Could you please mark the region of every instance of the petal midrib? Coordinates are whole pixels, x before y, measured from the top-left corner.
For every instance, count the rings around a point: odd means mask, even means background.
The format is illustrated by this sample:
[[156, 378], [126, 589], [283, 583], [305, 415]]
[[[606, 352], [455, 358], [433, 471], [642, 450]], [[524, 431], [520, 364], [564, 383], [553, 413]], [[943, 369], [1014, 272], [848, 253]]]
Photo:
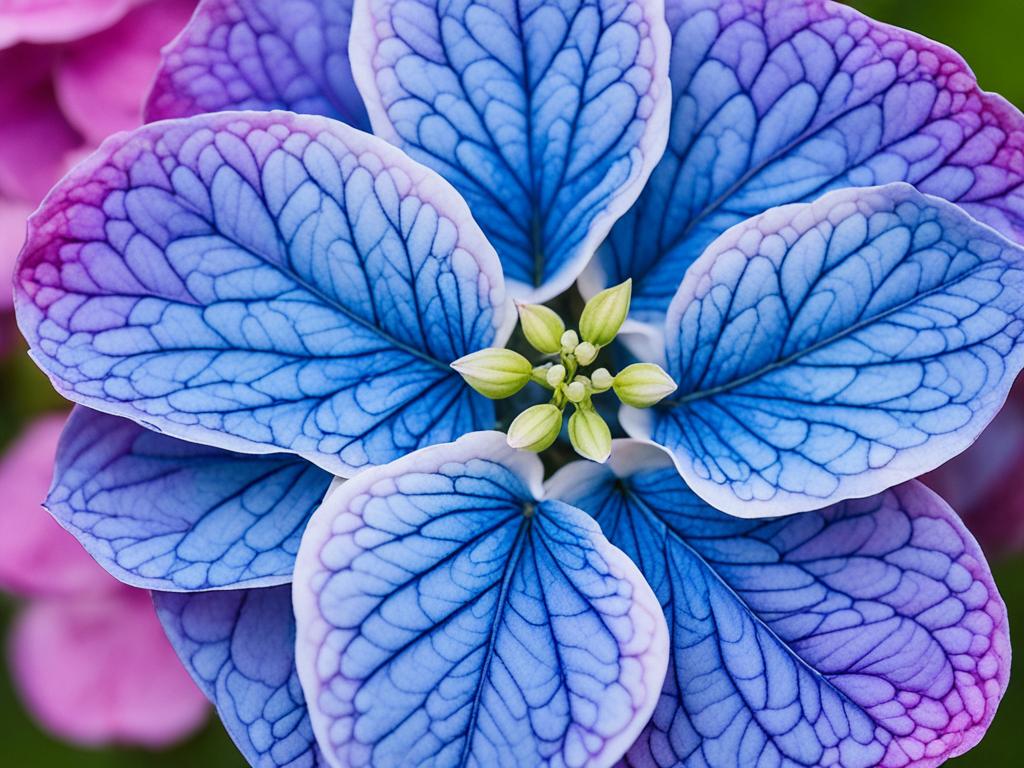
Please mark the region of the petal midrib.
[[[944, 282], [922, 293], [916, 293], [909, 298], [881, 312], [863, 318], [852, 325], [844, 328], [804, 349], [797, 351], [734, 380], [708, 389], [702, 389], [690, 392], [682, 397], [664, 401], [658, 406], [659, 410], [667, 410], [693, 402], [709, 398], [734, 390], [754, 381], [778, 369], [783, 368], [860, 330], [903, 310], [939, 292], [946, 290], [990, 266], [991, 262], [981, 262], [975, 266]], [[1011, 287], [1004, 284], [1004, 288]]]

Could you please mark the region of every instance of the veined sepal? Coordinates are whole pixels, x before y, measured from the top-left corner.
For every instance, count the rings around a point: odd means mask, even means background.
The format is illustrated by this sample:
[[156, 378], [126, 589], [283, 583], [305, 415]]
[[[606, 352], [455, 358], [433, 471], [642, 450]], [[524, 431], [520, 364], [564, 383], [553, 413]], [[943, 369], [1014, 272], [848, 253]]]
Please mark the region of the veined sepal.
[[540, 459], [508, 448], [501, 433], [476, 433], [357, 475], [328, 498], [308, 526], [300, 550], [293, 593], [297, 624], [296, 656], [299, 675], [321, 749], [332, 766], [474, 764], [534, 768], [555, 764], [609, 768], [623, 756], [649, 719], [658, 698], [667, 664], [667, 628], [655, 595], [631, 560], [607, 542], [596, 523], [576, 507], [544, 497]]

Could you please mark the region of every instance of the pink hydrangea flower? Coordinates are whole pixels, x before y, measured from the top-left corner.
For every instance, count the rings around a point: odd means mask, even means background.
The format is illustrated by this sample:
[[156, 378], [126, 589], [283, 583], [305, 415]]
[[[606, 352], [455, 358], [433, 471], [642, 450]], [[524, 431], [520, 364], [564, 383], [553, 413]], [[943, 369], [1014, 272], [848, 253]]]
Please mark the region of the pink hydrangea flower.
[[0, 537], [0, 589], [27, 598], [27, 604], [16, 619], [8, 649], [15, 683], [28, 710], [45, 728], [62, 739], [84, 745], [119, 743], [156, 747], [165, 746], [186, 737], [204, 723], [208, 709], [207, 701], [180, 665], [158, 621], [148, 592], [123, 585], [105, 572], [39, 505], [48, 488], [63, 416], [49, 416], [31, 425], [0, 462], [0, 485], [6, 497], [0, 513], [4, 535]]
[[[140, 125], [143, 99], [157, 66], [160, 48], [184, 26], [195, 6], [195, 0], [0, 0], [0, 71], [19, 75], [0, 78], [0, 108], [5, 118], [0, 124], [0, 274], [8, 285], [15, 258], [23, 243], [26, 219], [46, 192], [75, 161], [112, 133]], [[0, 291], [0, 310], [10, 309], [11, 291]]]

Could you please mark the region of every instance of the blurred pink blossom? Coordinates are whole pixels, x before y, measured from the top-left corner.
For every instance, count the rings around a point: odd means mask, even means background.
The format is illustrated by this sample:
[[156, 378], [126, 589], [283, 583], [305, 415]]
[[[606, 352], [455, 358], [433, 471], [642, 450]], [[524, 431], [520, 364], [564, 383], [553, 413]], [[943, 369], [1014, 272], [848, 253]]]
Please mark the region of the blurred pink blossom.
[[4, 500], [0, 517], [3, 521], [4, 536], [0, 536], [0, 589], [13, 594], [29, 597], [70, 597], [85, 594], [107, 594], [119, 591], [119, 584], [94, 562], [74, 537], [64, 532], [56, 522], [41, 506], [49, 488], [58, 439], [65, 420], [64, 415], [54, 415], [41, 418], [29, 426], [0, 461], [0, 485]]
[[0, 47], [7, 47], [18, 42], [41, 43], [56, 43], [72, 41], [86, 36], [108, 27], [122, 18], [134, 6], [146, 0], [0, 0]]
[[0, 483], [5, 503], [0, 509], [0, 588], [28, 599], [15, 621], [9, 647], [13, 676], [26, 707], [45, 728], [64, 740], [85, 745], [120, 743], [160, 748], [184, 738], [205, 723], [209, 705], [177, 659], [158, 622], [148, 593], [122, 584], [109, 575], [39, 506], [49, 487], [57, 442], [65, 417], [49, 415], [32, 424], [0, 460]]
[[0, 312], [11, 307], [10, 276], [24, 238], [26, 217], [58, 179], [86, 152], [112, 133], [141, 124], [142, 103], [159, 61], [159, 50], [186, 24], [197, 0], [0, 0], [0, 111], [5, 117], [0, 123], [0, 271], [5, 287], [0, 292]]

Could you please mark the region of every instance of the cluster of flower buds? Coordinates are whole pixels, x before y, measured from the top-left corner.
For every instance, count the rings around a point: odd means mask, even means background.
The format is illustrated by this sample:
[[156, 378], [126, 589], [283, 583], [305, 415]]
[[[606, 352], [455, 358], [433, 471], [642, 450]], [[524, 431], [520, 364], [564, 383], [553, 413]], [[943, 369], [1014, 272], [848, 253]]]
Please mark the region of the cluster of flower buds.
[[631, 280], [600, 292], [587, 302], [580, 318], [579, 331], [568, 329], [558, 313], [542, 305], [518, 304], [519, 318], [525, 339], [537, 351], [550, 358], [537, 366], [513, 349], [486, 348], [455, 361], [452, 366], [475, 390], [493, 400], [510, 397], [532, 382], [552, 392], [550, 401], [527, 408], [512, 421], [507, 434], [508, 445], [518, 449], [540, 452], [551, 446], [561, 432], [566, 409], [571, 408], [568, 424], [569, 439], [578, 454], [593, 461], [604, 462], [611, 452], [611, 433], [608, 425], [595, 408], [592, 397], [612, 390], [622, 403], [637, 408], [651, 407], [676, 390], [676, 383], [658, 365], [647, 363], [630, 364], [615, 376], [603, 366], [587, 374], [584, 370], [596, 361], [602, 349], [616, 338], [628, 313], [631, 295]]

